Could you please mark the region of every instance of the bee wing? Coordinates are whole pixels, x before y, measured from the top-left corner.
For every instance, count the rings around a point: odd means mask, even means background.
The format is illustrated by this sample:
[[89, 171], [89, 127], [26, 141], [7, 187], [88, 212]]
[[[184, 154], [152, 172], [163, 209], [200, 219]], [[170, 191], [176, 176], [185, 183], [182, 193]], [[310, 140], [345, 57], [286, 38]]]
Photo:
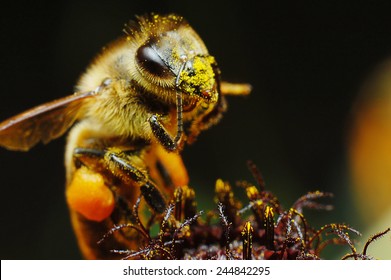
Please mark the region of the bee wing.
[[51, 140], [61, 136], [78, 118], [80, 114], [80, 110], [79, 110], [83, 103], [82, 101], [95, 95], [95, 91], [94, 91], [72, 95], [43, 104], [6, 120], [0, 124], [0, 145], [10, 150], [23, 151], [27, 151], [36, 144], [41, 141], [46, 144]]

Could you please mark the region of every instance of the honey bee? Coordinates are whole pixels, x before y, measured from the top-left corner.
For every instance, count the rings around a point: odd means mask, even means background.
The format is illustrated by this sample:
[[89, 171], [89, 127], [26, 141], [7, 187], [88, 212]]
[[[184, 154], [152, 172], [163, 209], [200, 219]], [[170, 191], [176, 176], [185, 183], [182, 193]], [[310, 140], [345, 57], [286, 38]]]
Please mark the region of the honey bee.
[[226, 109], [225, 95], [247, 95], [250, 91], [249, 84], [232, 84], [220, 81], [220, 71], [214, 58], [208, 52], [202, 40], [183, 17], [173, 14], [164, 15], [150, 14], [137, 18], [126, 26], [124, 36], [106, 47], [90, 65], [77, 84], [75, 94], [36, 107], [0, 123], [0, 145], [10, 150], [27, 151], [39, 142], [46, 143], [62, 135], [72, 126], [68, 136], [65, 155], [66, 175], [66, 197], [74, 230], [83, 256], [89, 259], [99, 259], [116, 258], [109, 249], [121, 247], [135, 248], [139, 242], [131, 233], [121, 232], [110, 242], [98, 246], [97, 242], [115, 224], [131, 222], [132, 217], [129, 213], [139, 196], [143, 196], [146, 205], [155, 213], [162, 213], [166, 208], [166, 199], [179, 186], [188, 185], [189, 178], [179, 153], [185, 144], [195, 141], [200, 132], [217, 123]]

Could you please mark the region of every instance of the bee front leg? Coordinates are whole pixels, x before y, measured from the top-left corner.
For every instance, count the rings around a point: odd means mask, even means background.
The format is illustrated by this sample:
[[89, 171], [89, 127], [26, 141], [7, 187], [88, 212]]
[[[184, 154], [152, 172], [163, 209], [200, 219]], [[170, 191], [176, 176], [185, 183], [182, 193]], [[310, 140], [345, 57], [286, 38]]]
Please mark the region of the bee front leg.
[[161, 123], [159, 120], [157, 115], [152, 115], [148, 120], [150, 124], [152, 131], [154, 135], [162, 146], [167, 150], [172, 152], [177, 150], [179, 145], [178, 144], [178, 140], [173, 138]]
[[177, 133], [175, 137], [176, 138], [172, 137], [159, 120], [157, 115], [153, 114], [148, 120], [150, 124], [153, 133], [158, 140], [165, 149], [169, 151], [176, 151], [181, 148], [180, 144], [182, 139], [183, 127], [183, 122], [182, 117], [183, 111], [182, 94], [179, 90], [176, 93], [176, 100], [177, 122]]
[[109, 181], [119, 180], [123, 186], [131, 185], [129, 179], [139, 185], [141, 193], [149, 206], [155, 211], [162, 214], [166, 208], [166, 202], [162, 195], [155, 185], [149, 178], [146, 172], [137, 167], [131, 163], [132, 157], [137, 157], [134, 155], [129, 155], [123, 152], [115, 151], [109, 149], [104, 151], [100, 150], [83, 148], [76, 148], [73, 155], [84, 165], [100, 173], [106, 177], [115, 177]]

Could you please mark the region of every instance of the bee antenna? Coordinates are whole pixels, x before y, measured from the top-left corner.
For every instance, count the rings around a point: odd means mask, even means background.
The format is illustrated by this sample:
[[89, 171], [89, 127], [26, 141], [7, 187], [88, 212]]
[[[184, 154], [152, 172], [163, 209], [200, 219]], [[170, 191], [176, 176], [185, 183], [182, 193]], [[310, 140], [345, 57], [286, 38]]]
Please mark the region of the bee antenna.
[[183, 118], [182, 120], [183, 106], [182, 93], [180, 89], [179, 90], [180, 81], [180, 77], [182, 72], [185, 67], [187, 62], [187, 58], [183, 56], [183, 62], [178, 72], [175, 83], [177, 89], [176, 94], [176, 99], [177, 119], [177, 132], [176, 136], [174, 140], [177, 144], [178, 143], [182, 135], [183, 131]]
[[174, 140], [177, 144], [180, 139], [182, 135], [183, 131], [183, 124], [182, 115], [183, 111], [182, 96], [182, 92], [178, 90], [177, 90], [176, 94], [176, 98], [177, 116], [177, 133], [175, 138]]
[[180, 67], [175, 81], [175, 85], [177, 88], [177, 90], [180, 84], [180, 78], [181, 74], [185, 67], [188, 61], [186, 56], [182, 56], [184, 57], [181, 57], [183, 61], [182, 65]]

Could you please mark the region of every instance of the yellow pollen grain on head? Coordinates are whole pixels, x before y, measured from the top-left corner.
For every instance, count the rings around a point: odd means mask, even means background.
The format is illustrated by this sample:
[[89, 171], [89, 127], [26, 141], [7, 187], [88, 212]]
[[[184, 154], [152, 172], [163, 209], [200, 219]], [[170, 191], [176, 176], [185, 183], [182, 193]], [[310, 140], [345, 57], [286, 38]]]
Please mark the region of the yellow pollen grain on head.
[[183, 85], [186, 92], [193, 94], [196, 89], [211, 90], [214, 84], [214, 73], [212, 68], [208, 60], [203, 57], [196, 56], [193, 61], [193, 65], [191, 73], [187, 71], [183, 71], [180, 76], [180, 81]]

